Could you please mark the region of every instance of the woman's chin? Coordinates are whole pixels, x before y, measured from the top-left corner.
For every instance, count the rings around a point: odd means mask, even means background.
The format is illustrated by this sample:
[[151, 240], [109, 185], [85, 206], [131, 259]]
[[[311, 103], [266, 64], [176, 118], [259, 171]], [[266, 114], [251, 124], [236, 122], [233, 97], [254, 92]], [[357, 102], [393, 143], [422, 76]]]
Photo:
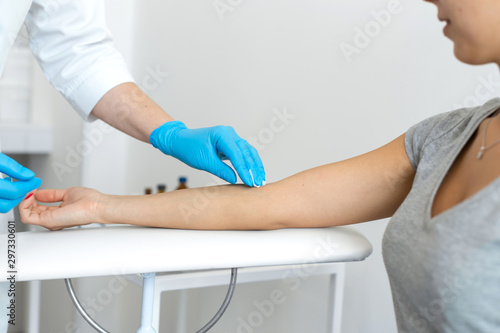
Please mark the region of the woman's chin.
[[460, 61], [466, 64], [473, 65], [482, 65], [490, 63], [495, 62], [494, 59], [492, 59], [483, 55], [477, 53], [470, 50], [465, 50], [456, 46], [458, 45], [455, 42], [454, 53], [455, 57]]

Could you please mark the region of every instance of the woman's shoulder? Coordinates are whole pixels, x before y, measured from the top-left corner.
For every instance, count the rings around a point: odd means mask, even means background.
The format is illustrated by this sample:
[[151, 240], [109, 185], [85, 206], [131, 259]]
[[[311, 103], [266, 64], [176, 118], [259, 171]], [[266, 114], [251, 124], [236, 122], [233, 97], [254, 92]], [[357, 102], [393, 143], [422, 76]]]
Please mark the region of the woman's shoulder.
[[450, 133], [459, 136], [469, 131], [475, 130], [476, 124], [488, 114], [500, 107], [500, 98], [494, 98], [482, 105], [474, 107], [462, 108], [438, 114], [425, 119], [414, 125], [407, 131], [405, 139], [405, 145], [409, 156], [413, 156], [413, 161], [418, 161], [421, 154], [427, 145], [434, 143], [441, 138], [448, 137]]
[[454, 129], [464, 130], [486, 116], [489, 113], [496, 109], [500, 108], [500, 98], [494, 98], [480, 106], [463, 108], [441, 113], [427, 118], [411, 127], [408, 132], [414, 132], [415, 135], [418, 135], [419, 139], [428, 142], [436, 139]]

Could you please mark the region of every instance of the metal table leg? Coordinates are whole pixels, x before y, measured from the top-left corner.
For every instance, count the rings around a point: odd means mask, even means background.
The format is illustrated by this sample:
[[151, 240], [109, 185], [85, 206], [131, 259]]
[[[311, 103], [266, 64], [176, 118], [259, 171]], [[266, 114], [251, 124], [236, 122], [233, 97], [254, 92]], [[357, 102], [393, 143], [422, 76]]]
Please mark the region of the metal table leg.
[[141, 325], [137, 331], [137, 333], [156, 333], [156, 331], [153, 327], [153, 316], [155, 296], [155, 273], [144, 273], [140, 275], [143, 277], [143, 291], [142, 306], [141, 321]]

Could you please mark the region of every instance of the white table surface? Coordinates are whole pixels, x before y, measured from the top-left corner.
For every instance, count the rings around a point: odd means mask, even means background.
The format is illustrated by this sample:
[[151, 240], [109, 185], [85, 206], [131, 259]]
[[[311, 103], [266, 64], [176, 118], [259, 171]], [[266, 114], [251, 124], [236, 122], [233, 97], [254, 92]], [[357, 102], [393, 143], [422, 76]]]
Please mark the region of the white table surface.
[[166, 272], [243, 267], [250, 267], [328, 262], [342, 262], [363, 260], [371, 254], [372, 247], [368, 240], [353, 227], [340, 227], [305, 229], [286, 229], [267, 231], [202, 231], [150, 228], [121, 225], [122, 226], [69, 229], [58, 231], [34, 231], [17, 233], [17, 281], [21, 281], [130, 274], [152, 272]]

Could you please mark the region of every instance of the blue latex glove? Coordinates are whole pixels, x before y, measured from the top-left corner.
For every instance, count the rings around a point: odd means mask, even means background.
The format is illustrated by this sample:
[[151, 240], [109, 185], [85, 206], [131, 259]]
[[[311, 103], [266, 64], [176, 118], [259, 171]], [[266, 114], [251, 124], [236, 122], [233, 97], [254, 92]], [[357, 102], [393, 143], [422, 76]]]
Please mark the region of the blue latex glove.
[[261, 160], [256, 150], [247, 142], [238, 136], [232, 127], [223, 126], [195, 129], [188, 129], [181, 121], [172, 121], [164, 124], [152, 132], [149, 139], [153, 146], [159, 149], [164, 153], [172, 156], [192, 167], [207, 171], [219, 177], [232, 184], [236, 183], [236, 175], [232, 168], [225, 164], [221, 159], [229, 159], [243, 182], [250, 187], [254, 185], [261, 186], [265, 180], [265, 171]]
[[[6, 174], [8, 177], [0, 180], [0, 213], [6, 213], [21, 202], [28, 193], [41, 185], [41, 179], [33, 177], [36, 175], [32, 171], [24, 167], [6, 155], [0, 153], [0, 173]], [[19, 180], [16, 182], [12, 182], [10, 177], [17, 179]]]

